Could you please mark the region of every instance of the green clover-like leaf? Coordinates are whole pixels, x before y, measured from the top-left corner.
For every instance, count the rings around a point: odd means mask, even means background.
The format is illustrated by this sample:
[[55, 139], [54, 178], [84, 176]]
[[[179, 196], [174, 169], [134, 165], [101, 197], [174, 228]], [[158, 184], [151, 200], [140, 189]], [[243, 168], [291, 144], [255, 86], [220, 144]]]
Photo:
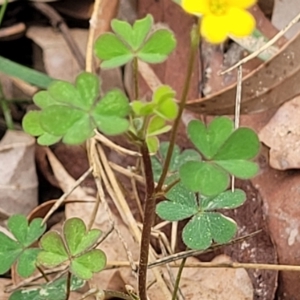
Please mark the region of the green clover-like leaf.
[[[66, 276], [55, 280], [48, 283], [44, 284], [34, 287], [23, 289], [18, 290], [12, 293], [8, 300], [54, 300], [52, 299], [59, 300], [65, 300], [66, 298], [67, 280]], [[71, 278], [71, 282], [70, 287], [71, 291], [75, 291], [84, 286], [85, 282], [84, 280], [80, 279], [73, 275]]]
[[172, 32], [166, 29], [160, 29], [151, 33], [151, 29], [153, 22], [152, 16], [148, 15], [144, 19], [138, 20], [132, 26], [127, 22], [118, 20], [114, 20], [110, 23], [114, 33], [104, 33], [95, 41], [95, 53], [101, 61], [101, 68], [114, 68], [126, 64], [136, 57], [146, 62], [153, 63], [162, 63], [174, 49], [176, 45], [176, 41]]
[[66, 262], [68, 262], [72, 273], [82, 279], [90, 279], [93, 273], [101, 271], [104, 267], [106, 262], [106, 256], [100, 249], [92, 249], [95, 245], [101, 234], [101, 230], [95, 229], [87, 231], [86, 226], [82, 220], [78, 218], [71, 218], [64, 223], [63, 230], [63, 237], [58, 232], [54, 231], [47, 232], [42, 238], [40, 244], [42, 250], [38, 256], [38, 260], [41, 265], [47, 267], [54, 267]]
[[196, 147], [203, 155], [207, 161], [192, 165], [191, 163], [184, 164], [180, 170], [180, 177], [183, 183], [193, 191], [196, 191], [208, 196], [216, 195], [225, 190], [228, 186], [231, 175], [244, 179], [250, 178], [257, 174], [258, 170], [257, 164], [249, 160], [253, 159], [258, 153], [259, 149], [259, 141], [255, 132], [248, 128], [239, 128], [234, 130], [233, 122], [229, 119], [225, 117], [219, 117], [214, 120], [206, 127], [202, 122], [194, 120], [189, 123], [188, 128], [188, 135]]
[[17, 262], [17, 270], [20, 276], [25, 277], [32, 275], [35, 269], [36, 258], [38, 253], [39, 249], [27, 248], [39, 239], [46, 229], [45, 225], [42, 226], [42, 219], [34, 219], [29, 225], [25, 216], [21, 215], [14, 215], [8, 219], [8, 228], [9, 230], [15, 238], [15, 241], [0, 231], [0, 274], [6, 273], [11, 267], [13, 263]]
[[246, 195], [242, 190], [236, 189], [234, 192], [230, 191], [226, 191], [216, 196], [208, 197], [197, 195], [188, 190], [183, 184], [179, 183], [168, 192], [166, 196], [168, 200], [160, 202], [156, 208], [156, 212], [162, 219], [170, 221], [177, 221], [192, 217], [192, 218], [185, 227], [183, 231], [183, 240], [187, 246], [193, 249], [205, 249], [209, 247], [213, 241], [220, 243], [226, 243], [232, 238], [236, 231], [236, 225], [234, 221], [217, 212], [213, 211], [217, 209], [230, 209], [235, 208], [243, 204], [246, 199]]
[[38, 142], [43, 145], [50, 145], [57, 142], [62, 138], [64, 143], [69, 144], [79, 144], [83, 142], [94, 135], [94, 129], [98, 129], [108, 135], [116, 135], [124, 132], [129, 128], [129, 123], [126, 117], [129, 113], [130, 109], [127, 97], [119, 90], [110, 91], [98, 102], [99, 90], [99, 80], [97, 76], [90, 73], [84, 72], [77, 77], [75, 85], [62, 81], [57, 81], [50, 85], [47, 91], [41, 91], [34, 96], [34, 102], [43, 110], [30, 112], [23, 118], [23, 127], [25, 131], [35, 136], [39, 136]]

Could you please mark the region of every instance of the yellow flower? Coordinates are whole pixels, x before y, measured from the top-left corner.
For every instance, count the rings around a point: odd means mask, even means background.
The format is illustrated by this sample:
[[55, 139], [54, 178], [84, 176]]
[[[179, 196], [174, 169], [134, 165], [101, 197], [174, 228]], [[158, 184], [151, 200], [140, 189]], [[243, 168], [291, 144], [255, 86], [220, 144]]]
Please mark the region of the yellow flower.
[[200, 32], [203, 37], [212, 43], [221, 43], [226, 40], [227, 36], [231, 35], [238, 38], [244, 37], [250, 35], [255, 28], [255, 19], [246, 9], [255, 4], [256, 0], [182, 0], [182, 6], [185, 11], [191, 14], [202, 17]]

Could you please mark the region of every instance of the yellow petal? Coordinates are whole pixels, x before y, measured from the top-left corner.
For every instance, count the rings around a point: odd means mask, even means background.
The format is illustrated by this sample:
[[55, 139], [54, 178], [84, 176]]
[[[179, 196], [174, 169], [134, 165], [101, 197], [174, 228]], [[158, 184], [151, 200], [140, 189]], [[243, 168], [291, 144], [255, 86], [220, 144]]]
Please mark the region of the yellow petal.
[[242, 9], [231, 7], [228, 11], [226, 15], [226, 22], [228, 30], [229, 33], [239, 38], [239, 37], [243, 37], [247, 36], [251, 34], [255, 28], [256, 24], [254, 17], [248, 12]]
[[208, 13], [209, 13], [209, 0], [182, 0], [181, 4], [183, 9], [187, 12], [191, 14], [198, 15], [204, 15]]
[[245, 9], [250, 7], [254, 5], [257, 1], [255, 0], [227, 0], [228, 2], [228, 6], [233, 7], [243, 8]]
[[208, 42], [216, 44], [221, 43], [225, 41], [227, 37], [229, 32], [227, 24], [227, 16], [225, 15], [218, 16], [214, 15], [206, 15], [202, 17], [201, 26], [201, 34]]

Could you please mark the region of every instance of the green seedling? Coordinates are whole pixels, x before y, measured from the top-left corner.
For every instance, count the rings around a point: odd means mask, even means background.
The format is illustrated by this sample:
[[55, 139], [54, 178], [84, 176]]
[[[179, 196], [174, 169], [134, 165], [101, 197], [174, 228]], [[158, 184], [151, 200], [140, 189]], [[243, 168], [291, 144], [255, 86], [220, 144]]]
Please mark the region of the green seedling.
[[159, 140], [157, 136], [164, 133], [168, 132], [172, 127], [167, 122], [175, 119], [177, 115], [178, 111], [178, 106], [174, 99], [175, 95], [175, 91], [168, 86], [165, 85], [160, 87], [154, 92], [152, 100], [151, 102], [133, 101], [131, 104], [134, 116], [134, 123], [136, 126], [131, 129], [136, 135], [146, 139], [147, 144], [150, 152], [152, 153], [156, 153], [159, 147]]
[[259, 141], [255, 132], [248, 128], [239, 128], [234, 130], [233, 122], [228, 118], [224, 117], [220, 117], [215, 119], [206, 127], [202, 122], [194, 120], [189, 123], [188, 128], [188, 135], [195, 146], [203, 156], [203, 161], [193, 161], [187, 162], [181, 166], [179, 172], [182, 183], [190, 190], [208, 196], [216, 195], [222, 192], [228, 187], [230, 179], [230, 175], [243, 179], [248, 179], [256, 175], [258, 171], [258, 165], [250, 160], [254, 158], [259, 153]]
[[108, 135], [115, 135], [123, 133], [128, 129], [129, 123], [126, 117], [130, 110], [128, 100], [124, 93], [119, 90], [112, 90], [106, 93], [103, 98], [99, 101], [100, 86], [98, 77], [90, 73], [82, 73], [77, 77], [75, 85], [62, 81], [57, 81], [50, 85], [47, 91], [42, 91], [36, 94], [33, 99], [36, 105], [41, 108], [41, 111], [31, 111], [27, 113], [23, 120], [23, 127], [25, 131], [34, 136], [38, 136], [38, 142], [42, 145], [51, 145], [62, 139], [65, 144], [79, 144], [93, 136], [96, 128]]
[[236, 189], [235, 192], [227, 191], [213, 197], [199, 197], [199, 201], [196, 195], [181, 184], [178, 184], [167, 193], [166, 197], [168, 200], [159, 203], [156, 208], [156, 212], [162, 219], [170, 221], [178, 221], [192, 217], [183, 230], [182, 237], [186, 246], [192, 249], [203, 250], [209, 248], [211, 245], [212, 241], [222, 244], [229, 242], [235, 235], [237, 227], [235, 221], [216, 211], [218, 209], [233, 209], [243, 204], [246, 199], [245, 193], [241, 190]]
[[147, 15], [144, 19], [138, 20], [131, 26], [128, 22], [117, 20], [112, 21], [111, 26], [114, 33], [104, 33], [98, 38], [95, 44], [95, 52], [101, 61], [101, 68], [112, 68], [124, 65], [132, 60], [132, 59], [137, 58], [145, 62], [152, 63], [160, 63], [166, 60], [168, 56], [174, 49], [176, 45], [176, 41], [171, 31], [166, 29], [159, 29], [152, 31], [153, 19], [152, 15]]
[[[9, 300], [66, 300], [67, 280], [66, 276], [55, 280], [48, 283], [28, 288], [18, 290], [13, 293], [9, 298]], [[72, 275], [70, 283], [70, 290], [73, 291], [77, 290], [84, 286], [85, 281], [76, 277]]]
[[86, 280], [90, 279], [94, 273], [100, 272], [105, 267], [106, 259], [104, 252], [98, 249], [93, 249], [101, 234], [101, 230], [94, 229], [87, 231], [85, 224], [80, 218], [71, 218], [64, 223], [62, 235], [55, 231], [49, 231], [41, 238], [40, 245], [42, 249], [38, 256], [38, 262], [43, 266], [47, 268], [55, 267], [68, 262], [70, 268], [70, 272], [80, 278]]
[[8, 229], [12, 234], [15, 239], [13, 239], [4, 234], [5, 233], [0, 232], [0, 274], [3, 274], [7, 272], [16, 261], [17, 263], [17, 271], [20, 276], [24, 277], [28, 277], [32, 275], [36, 269], [36, 265], [37, 257], [41, 249], [35, 248], [30, 248], [31, 245], [37, 241], [46, 230], [46, 225], [42, 226], [42, 219], [34, 219], [29, 225], [25, 216], [21, 215], [14, 215], [8, 219]]

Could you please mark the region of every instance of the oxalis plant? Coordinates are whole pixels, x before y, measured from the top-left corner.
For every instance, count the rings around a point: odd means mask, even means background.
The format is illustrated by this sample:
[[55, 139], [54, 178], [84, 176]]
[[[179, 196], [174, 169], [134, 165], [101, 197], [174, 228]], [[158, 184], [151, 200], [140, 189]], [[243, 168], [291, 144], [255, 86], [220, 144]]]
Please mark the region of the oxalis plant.
[[[107, 136], [123, 135], [136, 146], [141, 155], [145, 185], [145, 204], [138, 273], [138, 296], [123, 294], [118, 296], [124, 299], [137, 299], [146, 300], [147, 269], [151, 229], [154, 223], [155, 211], [162, 220], [173, 221], [188, 220], [183, 230], [182, 240], [189, 249], [205, 250], [214, 243], [226, 244], [236, 235], [237, 226], [234, 220], [224, 215], [220, 210], [236, 208], [244, 203], [246, 196], [245, 191], [230, 188], [231, 177], [249, 179], [257, 174], [259, 166], [253, 161], [259, 150], [259, 141], [255, 132], [248, 128], [235, 128], [232, 119], [223, 116], [217, 117], [207, 124], [197, 120], [191, 121], [187, 127], [187, 135], [194, 147], [183, 151], [175, 144], [178, 128], [185, 105], [200, 35], [198, 25], [194, 26], [191, 32], [191, 48], [187, 66], [187, 72], [182, 95], [177, 95], [169, 85], [162, 85], [155, 90], [150, 101], [142, 100], [139, 93], [138, 70], [139, 60], [152, 64], [164, 62], [176, 47], [176, 40], [170, 29], [154, 27], [151, 14], [133, 24], [114, 19], [111, 24], [112, 32], [103, 34], [95, 42], [95, 53], [101, 62], [100, 67], [104, 69], [120, 67], [128, 63], [132, 63], [134, 78], [134, 95], [131, 100], [121, 90], [113, 89], [104, 94], [101, 89], [101, 79], [94, 74], [86, 72], [79, 74], [74, 84], [63, 81], [57, 81], [51, 84], [47, 90], [38, 92], [33, 98], [38, 110], [28, 112], [23, 119], [23, 127], [26, 132], [37, 137], [37, 142], [41, 145], [49, 146], [60, 141], [72, 145], [83, 143], [94, 136], [96, 130]], [[68, 299], [70, 292], [79, 288], [96, 273], [104, 269], [106, 262], [106, 254], [97, 248], [101, 234], [97, 229], [88, 230], [80, 218], [67, 219], [60, 233], [52, 230], [45, 233], [46, 228], [41, 219], [34, 219], [29, 224], [24, 216], [16, 215], [9, 218], [8, 225], [11, 236], [0, 232], [0, 273], [4, 275], [14, 264], [18, 274], [23, 277], [31, 276], [36, 269], [44, 274], [46, 270], [62, 265], [66, 267], [63, 275], [53, 280], [37, 286], [16, 291], [10, 296], [10, 300], [49, 299]], [[204, 38], [213, 43], [222, 42], [228, 34], [240, 37], [251, 33], [254, 28], [253, 17], [243, 9], [250, 5], [251, 1], [230, 2], [206, 1], [204, 6], [187, 0], [181, 3], [185, 10], [198, 16], [203, 15], [200, 31]], [[218, 19], [219, 13], [225, 14], [234, 10], [239, 21], [239, 13], [247, 16], [247, 28], [234, 28], [234, 15], [227, 16], [221, 20], [230, 20], [230, 26], [225, 27], [228, 31], [220, 33], [218, 26], [211, 27], [211, 19]], [[171, 131], [168, 143], [160, 143], [158, 136]], [[173, 294], [173, 300], [176, 296], [176, 287]]]

